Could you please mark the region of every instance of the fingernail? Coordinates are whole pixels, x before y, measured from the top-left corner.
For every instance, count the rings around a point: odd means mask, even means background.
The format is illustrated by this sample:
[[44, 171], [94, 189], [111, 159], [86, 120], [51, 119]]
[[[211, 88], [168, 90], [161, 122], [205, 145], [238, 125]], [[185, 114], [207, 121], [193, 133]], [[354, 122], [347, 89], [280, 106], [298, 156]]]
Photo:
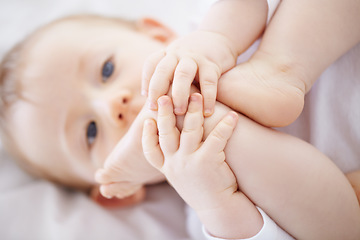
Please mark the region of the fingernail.
[[146, 119], [144, 123], [145, 126], [151, 126], [153, 122], [151, 119]]
[[191, 101], [196, 101], [198, 99], [196, 95], [197, 94], [192, 94], [190, 98]]
[[158, 103], [160, 106], [164, 106], [166, 104], [167, 100], [167, 98], [165, 97], [161, 97], [158, 99]]
[[185, 113], [184, 108], [180, 107], [176, 107], [174, 110], [174, 113], [177, 115], [181, 115]]
[[213, 112], [212, 109], [205, 109], [204, 113], [205, 117], [207, 117], [211, 116]]
[[233, 112], [229, 112], [229, 115], [228, 113], [227, 118], [233, 123], [231, 124], [236, 124], [237, 120], [238, 120], [238, 116], [237, 113], [236, 113], [232, 111]]

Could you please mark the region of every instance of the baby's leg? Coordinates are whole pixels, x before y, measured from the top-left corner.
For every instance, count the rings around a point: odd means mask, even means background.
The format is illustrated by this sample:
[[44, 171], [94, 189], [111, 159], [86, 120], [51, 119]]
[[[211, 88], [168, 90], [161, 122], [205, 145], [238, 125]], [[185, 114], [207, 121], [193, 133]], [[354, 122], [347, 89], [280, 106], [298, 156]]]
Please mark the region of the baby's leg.
[[360, 204], [360, 170], [357, 170], [346, 174], [346, 176], [351, 184], [357, 196], [359, 202]]
[[[233, 108], [238, 110], [253, 119], [267, 126], [283, 126], [293, 122], [302, 110], [304, 93], [308, 91], [316, 80], [326, 68], [360, 41], [360, 28], [354, 28], [354, 23], [360, 23], [360, 1], [325, 1], [307, 0], [300, 1], [282, 1], [265, 32], [259, 49], [248, 63], [236, 67], [219, 80], [218, 95], [218, 100]], [[309, 9], [319, 9], [315, 11]]]
[[280, 65], [276, 64], [273, 59], [267, 59], [265, 55], [260, 57], [253, 57], [250, 61], [240, 64], [226, 73], [219, 79], [217, 100], [249, 117], [254, 120], [263, 125], [271, 127], [276, 127], [285, 126], [293, 122], [298, 117], [302, 110], [304, 103], [305, 87], [298, 73], [295, 73], [290, 66]]
[[[236, 128], [225, 149], [226, 160], [236, 176], [240, 190], [250, 198], [256, 205], [260, 207], [284, 229], [297, 239], [357, 239], [360, 235], [360, 209], [354, 192], [344, 175], [327, 157], [309, 144], [291, 136], [262, 126], [241, 115], [240, 115]], [[213, 116], [206, 119], [204, 127], [206, 136], [220, 119], [228, 112], [229, 108], [221, 104], [217, 104]]]

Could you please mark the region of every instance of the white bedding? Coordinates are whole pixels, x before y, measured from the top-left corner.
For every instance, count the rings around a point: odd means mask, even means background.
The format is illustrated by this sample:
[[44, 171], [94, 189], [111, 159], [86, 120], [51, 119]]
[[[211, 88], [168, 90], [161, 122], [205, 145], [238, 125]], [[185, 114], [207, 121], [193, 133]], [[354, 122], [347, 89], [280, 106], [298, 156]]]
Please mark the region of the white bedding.
[[[4, 152], [0, 147], [0, 239], [6, 240], [15, 239], [68, 239], [122, 239], [131, 240], [135, 239], [164, 240], [190, 239], [185, 229], [185, 220], [184, 203], [177, 195], [175, 191], [165, 184], [150, 187], [145, 202], [132, 208], [113, 210], [109, 210], [99, 207], [81, 193], [67, 191], [46, 181], [35, 179], [28, 175], [18, 168]], [[184, 24], [184, 16], [191, 17], [197, 8], [188, 0], [85, 0], [64, 0], [60, 1], [42, 0], [14, 0], [10, 1], [0, 0], [0, 58], [16, 42], [38, 26], [58, 17], [65, 15], [79, 13], [94, 13], [131, 18], [136, 18], [140, 16], [152, 16], [165, 22], [181, 34], [187, 31], [189, 26]]]

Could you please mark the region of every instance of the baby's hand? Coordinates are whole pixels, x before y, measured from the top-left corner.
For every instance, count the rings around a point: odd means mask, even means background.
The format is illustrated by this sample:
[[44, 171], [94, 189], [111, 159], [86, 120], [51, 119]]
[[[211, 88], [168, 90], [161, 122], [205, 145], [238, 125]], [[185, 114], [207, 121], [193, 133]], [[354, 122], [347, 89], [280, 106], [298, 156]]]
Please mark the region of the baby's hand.
[[153, 166], [161, 171], [183, 199], [194, 209], [198, 211], [213, 209], [218, 208], [224, 204], [224, 199], [229, 199], [237, 190], [237, 184], [235, 176], [225, 161], [225, 157], [224, 148], [235, 127], [237, 119], [237, 113], [231, 112], [226, 115], [218, 124], [204, 142], [203, 139], [203, 128], [204, 118], [202, 112], [202, 96], [198, 93], [194, 93], [191, 97], [188, 110], [185, 117], [182, 131], [180, 133], [176, 126], [176, 120], [173, 110], [173, 106], [170, 97], [166, 96], [160, 97], [158, 101], [159, 106], [157, 122], [157, 127], [154, 120], [149, 119], [145, 121], [142, 141], [144, 154], [147, 159]]
[[168, 93], [169, 88], [172, 82], [172, 97], [176, 115], [181, 115], [186, 113], [191, 85], [194, 80], [198, 80], [200, 85], [201, 92], [204, 98], [204, 115], [209, 116], [212, 114], [215, 104], [217, 92], [217, 84], [221, 74], [225, 72], [234, 66], [236, 62], [236, 55], [231, 43], [226, 37], [216, 33], [204, 31], [196, 31], [172, 43], [163, 51], [157, 52], [149, 57], [144, 66], [142, 84], [142, 91], [143, 95], [148, 95], [150, 102], [150, 109], [155, 110], [158, 108], [156, 102], [159, 97]]

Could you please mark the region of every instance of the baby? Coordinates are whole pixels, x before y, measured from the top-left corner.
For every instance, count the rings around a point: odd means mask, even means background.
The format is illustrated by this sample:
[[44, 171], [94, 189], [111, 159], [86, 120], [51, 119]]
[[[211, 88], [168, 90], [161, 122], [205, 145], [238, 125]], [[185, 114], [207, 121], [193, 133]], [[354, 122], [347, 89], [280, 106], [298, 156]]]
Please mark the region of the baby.
[[[266, 11], [266, 1], [241, 1], [223, 0], [216, 3], [208, 13], [197, 31], [173, 42], [165, 49], [154, 54], [146, 61], [143, 77], [142, 93], [149, 96], [150, 102], [149, 107], [153, 110], [157, 109], [156, 99], [167, 92], [172, 85], [172, 96], [176, 114], [181, 115], [186, 112], [189, 95], [189, 89], [194, 79], [198, 81], [205, 100], [204, 105], [204, 116], [212, 115], [215, 99], [250, 117], [260, 123], [267, 126], [283, 126], [293, 122], [300, 113], [303, 107], [305, 94], [325, 68], [359, 41], [359, 31], [354, 31], [352, 27], [359, 19], [358, 14], [352, 9], [358, 9], [359, 4], [354, 2], [340, 3], [336, 1], [328, 2], [324, 7], [321, 1], [286, 2], [282, 4], [270, 26], [266, 31], [259, 49], [250, 60], [235, 67], [236, 58], [256, 39], [265, 27]], [[117, 164], [115, 159], [122, 159], [115, 151], [105, 166], [106, 170], [98, 173], [98, 182], [111, 185], [102, 186], [102, 192], [110, 196], [116, 195], [121, 196], [116, 188], [124, 187], [125, 174], [120, 174], [123, 170], [115, 169]], [[354, 173], [350, 179], [353, 185], [357, 185], [354, 177], [360, 173]], [[307, 11], [310, 8], [323, 10], [318, 12]], [[308, 39], [309, 34], [317, 37]], [[119, 154], [123, 147], [119, 145]], [[224, 73], [218, 83], [219, 76]], [[109, 175], [102, 179], [101, 175]], [[292, 14], [296, 12], [302, 14]]]
[[[202, 97], [194, 93], [183, 124], [180, 116], [174, 121], [171, 98], [165, 96], [159, 99], [159, 116], [146, 105], [146, 98], [141, 95], [141, 69], [149, 55], [163, 48], [176, 38], [171, 30], [152, 19], [143, 19], [134, 23], [115, 19], [91, 16], [66, 18], [52, 23], [38, 30], [7, 55], [1, 65], [1, 126], [5, 147], [15, 155], [27, 170], [37, 175], [62, 184], [80, 189], [99, 189], [94, 177], [95, 171], [105, 165], [116, 169], [113, 177], [97, 173], [98, 182], [105, 182], [109, 179], [127, 179], [123, 187], [131, 191], [144, 185], [165, 180], [164, 174], [179, 193], [198, 214], [209, 234], [223, 238], [250, 237], [262, 231], [268, 218], [261, 208], [284, 229], [296, 238], [338, 239], [359, 236], [358, 227], [360, 215], [356, 198], [350, 185], [344, 176], [326, 157], [309, 145], [295, 138], [261, 126], [241, 115], [236, 114], [220, 103], [216, 103], [214, 114], [204, 120], [202, 116]], [[184, 169], [185, 164], [178, 164], [179, 159], [188, 160], [190, 156], [200, 160], [198, 165], [189, 165], [189, 169]], [[181, 138], [194, 137], [192, 146], [185, 141], [179, 141], [180, 136], [175, 127], [175, 121], [182, 130]], [[155, 124], [150, 118], [157, 119], [161, 149], [156, 146], [157, 139]], [[143, 153], [141, 143], [145, 121], [143, 144], [146, 156], [155, 167], [150, 166]], [[218, 188], [212, 188], [215, 179], [219, 179]], [[215, 148], [211, 142], [218, 138], [219, 145]], [[105, 195], [113, 195], [110, 188], [106, 188]], [[215, 161], [219, 163], [204, 164], [204, 160]], [[232, 187], [222, 193], [214, 192], [228, 187]], [[166, 158], [164, 164], [160, 161], [163, 153]], [[202, 124], [205, 138], [202, 145]], [[189, 181], [196, 178], [199, 184]], [[179, 168], [178, 173], [170, 171]], [[224, 128], [226, 135], [221, 135]], [[120, 189], [115, 185], [115, 192]]]

